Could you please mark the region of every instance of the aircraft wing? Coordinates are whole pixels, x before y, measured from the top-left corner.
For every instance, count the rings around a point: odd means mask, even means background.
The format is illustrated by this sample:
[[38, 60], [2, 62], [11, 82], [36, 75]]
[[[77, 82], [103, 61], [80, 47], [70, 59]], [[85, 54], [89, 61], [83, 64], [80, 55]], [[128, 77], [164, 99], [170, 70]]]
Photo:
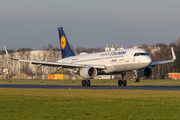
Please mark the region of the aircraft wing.
[[173, 59], [172, 60], [160, 61], [156, 62], [152, 62], [150, 66], [154, 67], [155, 66], [159, 64], [163, 64], [173, 62], [176, 60], [176, 56], [172, 47], [171, 48]]
[[44, 61], [31, 60], [19, 59], [15, 59], [10, 56], [5, 46], [4, 46], [6, 54], [9, 59], [18, 61], [23, 62], [28, 62], [35, 65], [42, 66], [40, 65], [47, 66], [57, 67], [64, 68], [81, 68], [89, 66], [94, 67], [98, 69], [106, 69], [104, 65], [83, 65], [79, 64], [65, 63], [58, 62]]

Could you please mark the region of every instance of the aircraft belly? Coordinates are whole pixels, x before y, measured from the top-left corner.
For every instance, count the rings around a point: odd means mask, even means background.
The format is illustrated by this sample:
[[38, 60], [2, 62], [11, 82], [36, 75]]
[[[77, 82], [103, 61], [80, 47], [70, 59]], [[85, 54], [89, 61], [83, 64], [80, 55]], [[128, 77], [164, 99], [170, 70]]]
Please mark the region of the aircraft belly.
[[132, 64], [116, 64], [115, 66], [114, 64], [115, 70], [116, 72], [125, 71], [132, 70], [136, 67]]
[[117, 64], [115, 65], [114, 63], [114, 67], [116, 72], [127, 71], [132, 70], [141, 69], [146, 67], [149, 65], [146, 63], [140, 63], [138, 64], [133, 63], [129, 64]]

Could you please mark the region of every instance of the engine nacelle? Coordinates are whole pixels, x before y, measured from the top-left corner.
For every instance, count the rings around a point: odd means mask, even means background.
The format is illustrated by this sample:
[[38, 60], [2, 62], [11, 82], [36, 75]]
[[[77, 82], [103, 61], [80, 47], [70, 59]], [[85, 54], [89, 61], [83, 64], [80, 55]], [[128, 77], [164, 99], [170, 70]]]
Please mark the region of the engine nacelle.
[[82, 77], [86, 79], [91, 79], [97, 76], [97, 69], [92, 67], [85, 67], [87, 68], [82, 68], [79, 73], [81, 77]]
[[148, 68], [143, 69], [139, 70], [138, 77], [142, 77], [149, 78], [152, 76], [152, 69], [148, 67]]

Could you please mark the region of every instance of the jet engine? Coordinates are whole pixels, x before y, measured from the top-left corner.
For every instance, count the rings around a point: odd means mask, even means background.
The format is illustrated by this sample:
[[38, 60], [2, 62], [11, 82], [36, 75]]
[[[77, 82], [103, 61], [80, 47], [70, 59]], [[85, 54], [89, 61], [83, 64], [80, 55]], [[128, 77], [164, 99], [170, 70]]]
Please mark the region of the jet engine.
[[85, 67], [87, 68], [82, 68], [79, 73], [81, 77], [82, 77], [86, 79], [91, 79], [97, 76], [97, 69], [92, 67]]
[[139, 70], [138, 77], [142, 77], [149, 78], [152, 76], [152, 69], [148, 67], [147, 68]]

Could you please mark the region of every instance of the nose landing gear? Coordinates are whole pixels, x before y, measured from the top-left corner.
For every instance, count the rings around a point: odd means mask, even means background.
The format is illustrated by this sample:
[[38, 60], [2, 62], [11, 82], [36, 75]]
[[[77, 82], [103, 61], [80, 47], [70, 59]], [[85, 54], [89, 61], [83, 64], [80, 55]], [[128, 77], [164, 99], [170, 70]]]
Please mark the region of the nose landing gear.
[[133, 70], [133, 71], [135, 78], [134, 82], [140, 82], [140, 78], [138, 76], [138, 70]]

